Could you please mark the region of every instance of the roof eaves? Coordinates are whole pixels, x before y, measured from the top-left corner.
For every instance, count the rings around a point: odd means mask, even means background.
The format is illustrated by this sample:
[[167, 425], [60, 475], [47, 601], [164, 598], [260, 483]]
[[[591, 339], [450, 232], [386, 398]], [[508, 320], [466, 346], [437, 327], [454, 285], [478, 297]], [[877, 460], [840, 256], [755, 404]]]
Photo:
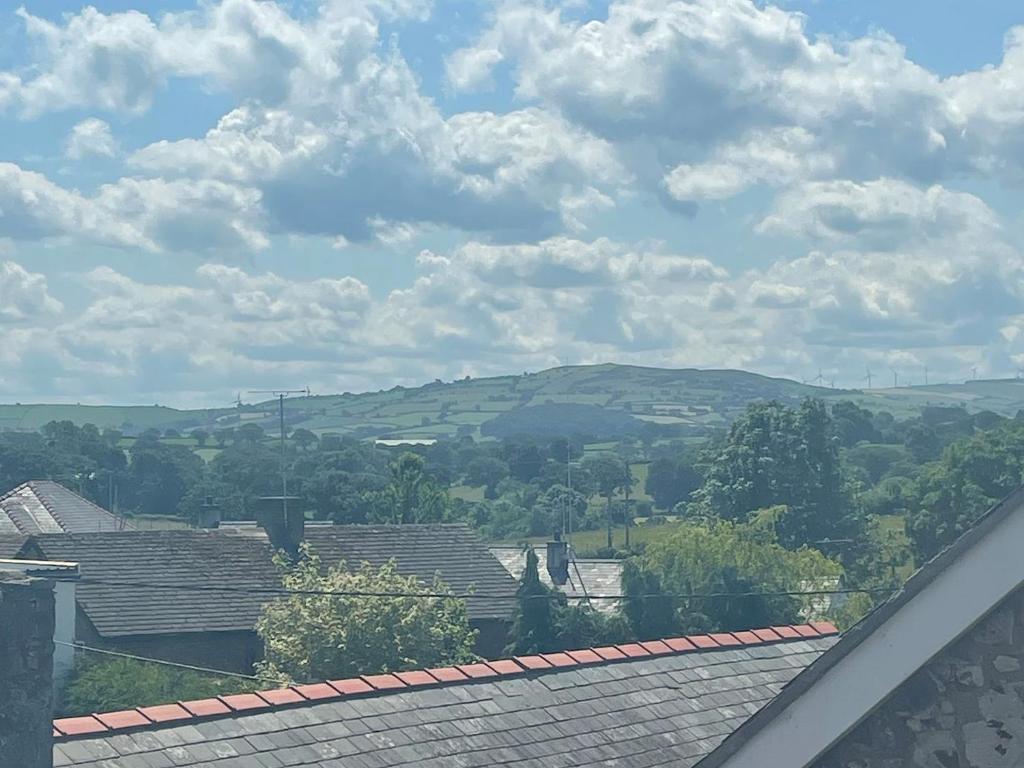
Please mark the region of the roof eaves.
[[991, 508], [954, 542], [919, 568], [898, 591], [843, 634], [840, 640], [792, 679], [781, 692], [728, 736], [720, 745], [697, 764], [697, 768], [718, 768], [728, 764], [730, 758], [785, 711], [792, 704], [892, 618], [908, 603], [935, 581], [942, 573], [1013, 513], [1024, 506], [1024, 485]]
[[[799, 625], [799, 638], [790, 640], [773, 633], [777, 639], [760, 639], [768, 630], [741, 631], [701, 637], [699, 647], [695, 637], [683, 637], [606, 647], [520, 657], [444, 667], [374, 675], [242, 694], [53, 720], [53, 737], [58, 742], [149, 729], [166, 725], [179, 726], [191, 721], [227, 718], [250, 712], [301, 707], [327, 700], [365, 698], [415, 689], [489, 682], [504, 678], [562, 672], [575, 667], [628, 663], [637, 659], [657, 656], [715, 652], [724, 649], [733, 650], [739, 647], [789, 643], [838, 635], [837, 627], [827, 622]], [[720, 638], [708, 645], [704, 638]]]

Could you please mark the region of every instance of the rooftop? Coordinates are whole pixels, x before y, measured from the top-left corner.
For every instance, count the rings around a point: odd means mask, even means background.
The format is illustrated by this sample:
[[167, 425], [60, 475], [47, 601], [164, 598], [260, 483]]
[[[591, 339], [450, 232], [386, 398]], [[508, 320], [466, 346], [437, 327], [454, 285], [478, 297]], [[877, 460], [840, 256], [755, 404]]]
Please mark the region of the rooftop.
[[[252, 630], [262, 607], [282, 585], [266, 537], [222, 531], [175, 530], [171, 531], [127, 531], [116, 534], [44, 534], [31, 537], [21, 549], [22, 555], [79, 563], [82, 579], [77, 591], [78, 603], [102, 638], [133, 635]], [[469, 619], [510, 618], [517, 585], [471, 530], [462, 525], [338, 526], [307, 528], [306, 540], [328, 565], [343, 560], [353, 567], [365, 561], [377, 566], [394, 557], [399, 572], [429, 583], [437, 571], [456, 594], [476, 592], [481, 596], [466, 599]]]
[[412, 764], [426, 768], [514, 765], [523, 767], [617, 765], [632, 768], [660, 765], [691, 767], [739, 725], [780, 692], [788, 681], [835, 642], [835, 626], [818, 624], [685, 637], [358, 678], [54, 721], [54, 767], [141, 768], [148, 766], [296, 766], [300, 768], [382, 768]]
[[34, 480], [22, 484], [0, 497], [0, 535], [26, 535], [44, 533], [76, 533], [121, 531], [128, 527], [124, 519], [106, 510], [56, 482], [49, 480]]
[[[584, 600], [588, 597], [598, 595], [621, 595], [621, 580], [624, 560], [573, 557], [569, 566], [568, 582], [558, 588], [572, 601]], [[493, 547], [489, 550], [501, 563], [514, 579], [519, 580], [525, 570], [526, 558], [526, 550], [522, 547]], [[545, 546], [535, 546], [534, 551], [538, 559], [538, 569], [541, 582], [550, 587], [554, 586], [547, 571], [547, 551]], [[593, 607], [604, 612], [615, 611], [616, 600], [593, 600]]]

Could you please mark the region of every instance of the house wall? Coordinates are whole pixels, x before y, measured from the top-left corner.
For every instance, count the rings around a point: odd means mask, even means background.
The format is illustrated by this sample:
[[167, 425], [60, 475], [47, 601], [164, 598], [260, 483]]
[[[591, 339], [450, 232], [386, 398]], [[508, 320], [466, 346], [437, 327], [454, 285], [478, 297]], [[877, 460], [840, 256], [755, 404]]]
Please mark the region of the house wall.
[[55, 620], [53, 582], [4, 573], [0, 575], [0, 765], [4, 768], [52, 768], [52, 727], [53, 693], [52, 687], [53, 637]]
[[101, 638], [80, 611], [77, 633], [78, 641], [87, 646], [122, 652], [144, 657], [245, 674], [251, 673], [253, 664], [262, 657], [262, 646], [254, 631], [203, 632], [170, 634], [125, 636], [110, 638]]
[[860, 723], [813, 766], [820, 768], [999, 768], [1024, 765], [1024, 591], [1018, 590], [951, 646], [918, 671], [865, 720]]

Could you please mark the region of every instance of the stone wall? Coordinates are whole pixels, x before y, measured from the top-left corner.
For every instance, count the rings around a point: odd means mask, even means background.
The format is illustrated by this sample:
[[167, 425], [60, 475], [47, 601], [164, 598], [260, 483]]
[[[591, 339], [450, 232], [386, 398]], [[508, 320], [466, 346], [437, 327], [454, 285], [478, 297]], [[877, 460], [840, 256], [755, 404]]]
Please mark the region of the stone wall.
[[1018, 591], [966, 634], [903, 684], [891, 697], [816, 763], [814, 768], [1006, 768], [1024, 765], [1024, 592]]
[[54, 617], [54, 596], [52, 583], [15, 574], [0, 573], [0, 765], [4, 768], [52, 768], [52, 680]]

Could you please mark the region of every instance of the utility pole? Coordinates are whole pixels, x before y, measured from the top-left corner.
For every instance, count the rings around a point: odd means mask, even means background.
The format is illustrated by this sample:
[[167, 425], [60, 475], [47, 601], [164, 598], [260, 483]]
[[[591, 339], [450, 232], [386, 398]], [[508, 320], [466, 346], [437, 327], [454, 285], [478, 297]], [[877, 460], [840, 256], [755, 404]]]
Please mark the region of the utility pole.
[[305, 389], [293, 390], [249, 390], [249, 394], [271, 394], [279, 399], [280, 449], [280, 466], [282, 490], [282, 504], [283, 520], [287, 525], [288, 517], [288, 510], [287, 506], [288, 500], [286, 458], [286, 437], [284, 411], [284, 400], [286, 396], [296, 394], [311, 395], [308, 385]]

